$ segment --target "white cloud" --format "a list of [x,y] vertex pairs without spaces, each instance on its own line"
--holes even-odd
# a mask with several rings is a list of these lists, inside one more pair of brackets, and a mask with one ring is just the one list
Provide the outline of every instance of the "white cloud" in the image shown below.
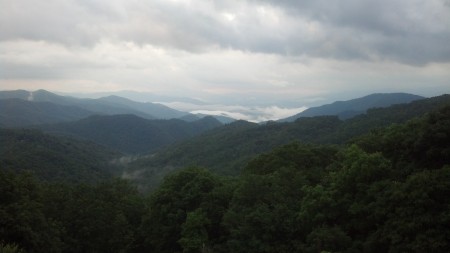
[[[272,120],[276,120],[283,119],[301,112],[308,108],[307,107],[293,108],[282,108],[277,106],[261,107],[250,107],[242,108],[236,111],[231,110],[229,111],[226,110],[231,108],[226,106],[222,106],[224,110],[195,110],[190,113],[197,114],[205,114],[210,115],[225,116],[230,117],[236,119],[240,119],[249,121],[254,122],[262,122]],[[221,107],[220,105],[215,107]]]
[[223,116],[235,119],[240,119],[249,121],[253,121],[250,119],[252,118],[247,115],[241,113],[225,111],[211,110],[194,110],[196,111],[192,111],[189,113],[196,114],[201,114],[217,116]]
[[261,122],[271,120],[276,120],[288,117],[299,113],[308,107],[287,108],[276,106],[250,106],[234,105],[212,104],[203,104],[203,105],[179,102],[166,102],[164,103],[160,103],[172,108],[179,109],[177,110],[187,111],[194,114],[201,114],[223,116],[255,122]]
[[[450,45],[450,6],[441,0],[430,0],[334,1],[278,1],[200,0],[196,1],[136,0],[72,0],[62,1],[0,0],[0,89],[23,88],[27,89],[42,88],[57,91],[87,92],[92,91],[125,90],[149,91],[161,94],[195,97],[217,104],[232,105],[237,104],[265,108],[256,110],[261,114],[280,115],[285,108],[299,108],[320,97],[329,103],[332,97],[349,98],[374,92],[402,91],[431,96],[450,91]],[[281,108],[266,112],[273,104]]]

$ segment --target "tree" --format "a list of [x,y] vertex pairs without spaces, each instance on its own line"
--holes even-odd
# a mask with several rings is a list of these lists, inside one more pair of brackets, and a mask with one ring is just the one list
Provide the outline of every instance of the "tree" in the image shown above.
[[309,231],[305,227],[298,219],[302,200],[305,195],[305,186],[315,186],[326,172],[325,168],[332,163],[336,153],[336,148],[307,145],[302,145],[294,143],[277,149],[270,153],[259,157],[251,162],[245,169],[224,219],[224,223],[230,234],[228,242],[229,251],[236,252],[273,252],[280,251],[285,252],[302,251],[302,245]]
[[183,250],[188,252],[198,248],[200,243],[212,247],[220,243],[222,235],[220,228],[223,214],[227,207],[231,194],[225,179],[219,177],[204,169],[196,168],[188,168],[167,176],[161,186],[151,195],[149,203],[149,208],[146,215],[144,215],[141,230],[141,235],[144,239],[145,243],[145,250],[153,250],[159,252],[180,252]]
[[61,236],[64,242],[63,249],[64,252],[127,252],[136,248],[136,243],[135,239],[144,209],[144,205],[143,198],[138,194],[137,190],[126,181],[118,179],[101,182],[96,185],[78,185],[54,184],[47,187],[44,200],[46,216],[56,221],[60,225],[62,233]]
[[211,223],[207,216],[200,207],[194,211],[188,213],[185,222],[182,226],[181,239],[178,241],[182,247],[184,253],[188,253],[201,252],[207,248],[208,238],[208,232],[207,228]]
[[30,174],[16,174],[0,170],[0,241],[6,243],[11,250],[14,245],[29,252],[60,252],[61,241],[60,241],[58,228],[54,222],[46,217],[43,211],[42,198],[42,187]]

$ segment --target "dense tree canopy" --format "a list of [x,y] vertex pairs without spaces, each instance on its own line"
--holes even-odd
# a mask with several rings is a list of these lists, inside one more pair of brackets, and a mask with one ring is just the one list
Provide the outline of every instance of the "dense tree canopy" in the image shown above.
[[335,116],[323,116],[307,118],[300,118],[296,121],[291,123],[285,123],[269,122],[265,124],[258,124],[240,121],[218,128],[174,145],[138,160],[131,164],[129,169],[131,172],[142,171],[142,176],[136,179],[138,183],[151,189],[161,178],[174,169],[190,166],[196,166],[205,167],[217,173],[224,175],[238,175],[248,162],[258,155],[269,152],[275,148],[297,141],[301,143],[324,144],[332,144],[341,145],[346,143],[351,139],[374,130],[387,127],[394,123],[402,124],[407,121],[443,107],[450,105],[450,94],[417,101],[407,104],[400,104],[385,108],[376,108],[368,110],[367,113],[344,121]]
[[24,171],[0,170],[0,250],[14,252],[397,252],[449,252],[450,246],[450,198],[450,107],[446,107],[407,122],[376,130],[352,140],[349,144],[337,146],[295,143],[279,147],[250,161],[238,177],[226,177],[198,167],[192,167],[170,173],[154,191],[146,195],[140,194],[130,182],[119,179],[98,180],[92,184],[43,181]]
[[37,178],[48,181],[67,182],[96,182],[97,180],[106,179],[118,174],[118,168],[112,165],[110,161],[115,158],[120,156],[120,153],[111,150],[92,142],[76,140],[69,138],[51,136],[43,133],[37,130],[21,129],[0,129],[0,168],[3,170],[9,170],[19,172],[27,171],[34,174]]

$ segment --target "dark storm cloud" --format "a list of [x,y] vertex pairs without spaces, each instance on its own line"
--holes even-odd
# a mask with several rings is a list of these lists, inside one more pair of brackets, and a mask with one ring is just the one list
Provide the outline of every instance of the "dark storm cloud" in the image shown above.
[[[387,59],[409,64],[424,64],[430,62],[450,62],[450,25],[450,8],[449,1],[437,0],[382,0],[378,1],[364,0],[349,0],[345,1],[331,0],[298,1],[290,0],[282,0],[272,1],[268,0],[264,2],[284,9],[288,15],[305,17],[310,20],[317,21],[325,27],[327,35],[326,39],[317,41],[318,47],[328,41],[333,41],[335,50],[329,55],[325,52],[320,50],[316,56],[344,58],[364,58]],[[298,52],[302,52],[302,48],[298,47]],[[305,53],[310,54],[312,50]]]
[[0,0],[0,40],[6,41],[17,39],[44,41],[63,44],[69,47],[92,47],[103,41],[129,41],[141,45],[150,45],[166,48],[179,49],[196,53],[220,49],[232,49],[258,53],[277,54],[281,56],[376,61],[388,60],[413,65],[418,65],[434,62],[450,62],[450,9],[448,0],[382,0],[378,1],[360,0],[310,0],[218,1],[136,1],[104,0],[56,1]]

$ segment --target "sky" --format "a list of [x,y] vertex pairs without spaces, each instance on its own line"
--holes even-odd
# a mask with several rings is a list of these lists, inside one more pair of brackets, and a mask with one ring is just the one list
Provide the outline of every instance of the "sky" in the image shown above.
[[77,93],[109,92],[127,90],[177,97],[189,97],[204,101],[209,107],[173,101],[165,104],[184,110],[235,113],[237,117],[254,120],[274,119],[298,112],[310,106],[342,99],[349,99],[377,92],[406,92],[426,96],[433,96],[450,92],[450,0],[212,0],[0,0],[0,90],[24,89],[29,90],[46,89],[54,92]]

